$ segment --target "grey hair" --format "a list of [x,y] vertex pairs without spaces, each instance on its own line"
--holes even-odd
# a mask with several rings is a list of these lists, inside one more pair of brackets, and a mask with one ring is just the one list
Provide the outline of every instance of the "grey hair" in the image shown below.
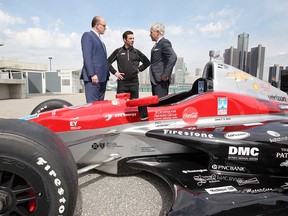
[[161,23],[156,23],[152,25],[151,28],[152,30],[156,32],[157,30],[163,37],[165,33],[165,26]]

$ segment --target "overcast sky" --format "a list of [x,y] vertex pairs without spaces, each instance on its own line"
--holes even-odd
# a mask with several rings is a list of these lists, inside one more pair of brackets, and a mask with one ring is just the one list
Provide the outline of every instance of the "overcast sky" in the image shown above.
[[194,74],[196,68],[203,68],[205,63],[209,61],[209,50],[219,50],[222,56],[225,49],[231,46],[237,48],[237,41],[238,35],[244,32],[249,34],[249,50],[259,44],[266,48],[264,69],[266,73],[271,65],[278,64],[288,67],[288,0],[282,0],[213,0],[180,0],[176,1],[168,0],[163,1],[147,0],[142,1],[112,0],[103,1],[83,0],[79,1],[73,0],[0,0],[0,43],[5,45],[0,47],[0,57],[50,65],[48,57],[52,56],[52,69],[80,69],[82,65],[82,58],[80,41],[83,33],[91,30],[91,20],[96,14],[106,18],[108,29],[103,37],[109,54],[115,49],[123,45],[122,38],[122,33],[127,30],[132,30],[135,34],[135,47],[139,49],[149,58],[151,49],[154,45],[149,36],[149,30],[152,23],[161,22],[166,26],[165,37],[171,41],[178,57],[183,57],[188,70]]

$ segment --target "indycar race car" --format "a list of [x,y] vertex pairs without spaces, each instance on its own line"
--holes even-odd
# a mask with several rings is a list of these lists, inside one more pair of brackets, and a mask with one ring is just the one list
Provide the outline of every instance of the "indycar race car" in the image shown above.
[[117,94],[114,99],[79,105],[73,105],[66,101],[57,99],[45,101],[37,106],[31,114],[20,119],[0,119],[0,215],[33,215],[48,216],[63,215],[72,216],[76,205],[78,188],[78,174],[83,174],[94,169],[114,175],[126,175],[144,171],[152,173],[164,179],[171,188],[173,195],[173,201],[168,215],[287,215],[288,201],[288,98],[286,93],[251,75],[224,63],[217,59],[213,59],[204,66],[203,75],[193,83],[191,90],[170,94],[162,98],[153,96],[129,100],[129,94]]

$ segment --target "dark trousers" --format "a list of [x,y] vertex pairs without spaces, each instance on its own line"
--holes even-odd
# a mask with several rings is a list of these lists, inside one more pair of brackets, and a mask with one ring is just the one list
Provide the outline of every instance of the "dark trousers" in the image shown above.
[[158,95],[159,98],[163,97],[167,95],[168,95],[169,87],[169,83],[170,85],[169,81],[161,81],[159,84],[155,85],[152,83],[151,82],[152,90],[152,95]]
[[130,99],[134,99],[139,98],[139,82],[137,81],[130,80],[132,81],[118,81],[117,86],[117,93],[130,93]]
[[102,82],[95,85],[96,84],[92,84],[92,82],[85,81],[84,83],[85,89],[86,102],[89,103],[93,102],[98,101],[104,100],[106,88],[107,82]]

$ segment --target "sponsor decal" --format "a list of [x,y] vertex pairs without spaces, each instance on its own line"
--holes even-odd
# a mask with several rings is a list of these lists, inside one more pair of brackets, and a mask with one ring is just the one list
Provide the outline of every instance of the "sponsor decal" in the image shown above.
[[217,175],[217,179],[220,180],[226,181],[230,181],[234,182],[238,180],[242,180],[243,178],[236,177],[232,176],[222,175]]
[[109,149],[122,148],[123,146],[124,145],[120,145],[115,142],[101,142],[99,143],[93,143],[91,147],[95,150],[100,149],[104,149],[106,146],[108,150]]
[[260,193],[273,192],[277,191],[277,189],[269,188],[263,188],[253,189],[249,188],[251,189],[244,189],[241,191],[239,192],[244,193],[255,194]]
[[182,170],[182,173],[186,174],[190,173],[194,173],[201,172],[199,173],[203,172],[207,172],[209,170],[205,169],[201,169],[197,170]]
[[287,141],[288,139],[288,137],[287,136],[283,137],[279,137],[281,136],[280,133],[279,133],[275,131],[267,131],[268,134],[274,137],[276,137],[271,139],[271,137],[269,140],[271,143],[276,142],[280,142]]
[[112,114],[107,114],[105,117],[105,121],[110,121],[108,120],[112,119],[113,114],[112,116]]
[[210,175],[206,176],[198,175],[196,176],[193,177],[193,178],[196,182],[197,180],[197,185],[199,186],[203,186],[201,185],[208,183],[213,183],[220,182],[220,181],[216,179],[216,175]]
[[278,132],[274,131],[267,131],[268,134],[275,137],[280,137],[280,134]]
[[257,178],[255,176],[254,178],[246,179],[247,180],[242,179],[238,179],[237,182],[239,185],[240,186],[246,185],[249,184],[259,184],[259,182]]
[[176,110],[159,110],[155,112],[154,117],[155,120],[163,120],[174,119],[178,118],[177,115],[177,114]]
[[236,71],[234,72],[228,72],[227,74],[227,78],[235,78],[236,81],[245,81],[249,79],[253,80],[253,79],[252,75],[249,74],[242,71]]
[[[283,159],[288,158],[288,148],[281,148],[281,152],[276,152],[276,158],[285,158]],[[286,165],[287,161],[286,159],[286,161],[281,163],[280,166],[282,166],[282,167]]]
[[183,121],[189,124],[195,124],[198,120],[198,111],[193,107],[189,107],[184,110],[182,116],[183,114]]
[[283,102],[286,102],[287,101],[286,97],[277,95],[268,95],[268,99],[271,100]]
[[137,115],[137,113],[118,113],[113,115],[111,114],[106,114],[105,118],[104,116],[105,120],[105,121],[109,121],[110,120],[114,117],[115,118],[130,117],[136,117]]
[[177,135],[184,136],[197,137],[213,139],[215,138],[213,134],[209,133],[200,132],[190,131],[174,130],[170,130],[164,129],[163,131],[164,135]]
[[285,184],[281,186],[282,189],[287,190],[288,188],[288,182],[285,182]]
[[280,164],[280,167],[288,167],[288,160],[286,160]]
[[142,146],[141,144],[137,144],[131,148],[131,152],[134,154],[147,153],[156,152],[156,147],[152,146]]
[[224,136],[226,139],[237,140],[244,139],[250,136],[251,135],[247,132],[235,131],[237,132],[231,132],[224,134]]
[[287,141],[288,139],[288,138],[286,135],[285,137],[281,137],[272,139],[270,139],[270,142],[278,142]]
[[106,145],[108,149],[121,148],[124,146],[122,145],[120,145],[115,142],[110,142],[112,143],[108,142],[107,141]]
[[251,161],[256,161],[258,160],[259,150],[257,147],[241,147],[229,146],[228,155],[228,159],[234,160]]
[[103,142],[104,143],[100,142],[102,143],[93,143],[91,147],[95,150],[100,149],[104,149],[106,144]]
[[223,69],[224,68],[223,64],[218,64],[218,68]]
[[223,187],[209,188],[205,189],[207,193],[208,192],[210,194],[216,194],[230,192],[234,192],[238,190],[232,186],[225,186]]
[[279,107],[281,110],[288,110],[288,105],[286,104],[280,104]]
[[270,89],[271,85],[267,83],[266,86],[264,83],[260,83],[260,87],[262,91],[266,92],[270,92],[271,88]]
[[215,120],[216,122],[223,121],[231,121],[232,120],[231,117],[216,117]]
[[241,186],[249,184],[259,184],[259,182],[257,178],[255,177],[248,179],[243,179],[243,177],[239,177],[223,175],[217,175],[216,178],[218,180],[223,181],[221,180],[226,181],[237,182],[239,186]]
[[257,83],[253,83],[253,86],[254,90],[259,90],[259,85]]
[[288,158],[288,153],[286,152],[276,152],[276,158],[286,158],[284,159]]
[[43,168],[53,179],[54,186],[56,186],[58,194],[59,194],[60,198],[59,200],[58,198],[59,204],[58,213],[62,215],[64,215],[65,210],[65,206],[66,200],[64,196],[65,192],[63,188],[62,189],[62,184],[61,180],[57,177],[57,173],[56,173],[45,159],[41,157],[40,156],[37,160],[36,164],[39,166],[43,167]]
[[220,115],[227,115],[228,105],[228,98],[226,97],[222,98],[221,96],[221,98],[217,98],[217,114]]
[[212,169],[216,170],[229,171],[244,172],[246,171],[245,167],[238,166],[226,165],[218,165],[214,164],[210,167],[212,167]]
[[78,126],[78,121],[79,117],[77,117],[73,119],[69,122],[70,128],[70,130],[77,130],[81,129],[81,126]]

